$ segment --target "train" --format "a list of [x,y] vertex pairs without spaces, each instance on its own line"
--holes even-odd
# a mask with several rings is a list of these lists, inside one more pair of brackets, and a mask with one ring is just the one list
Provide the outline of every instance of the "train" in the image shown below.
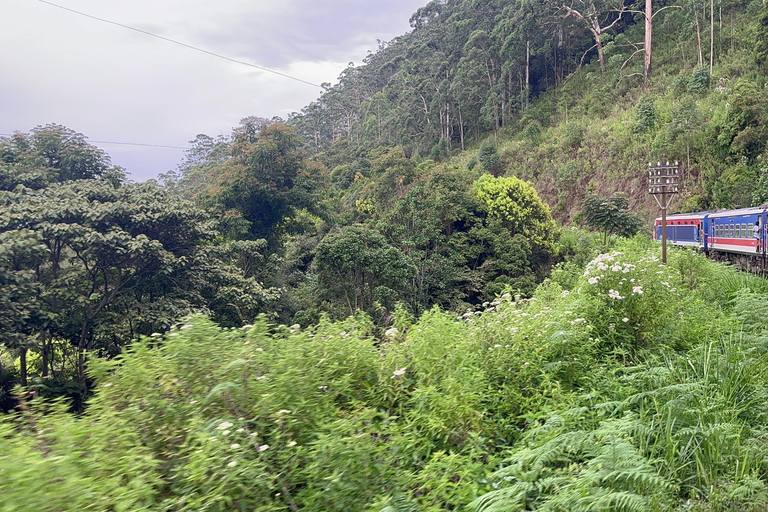
[[[743,208],[726,210],[671,214],[666,217],[668,243],[673,245],[698,248],[719,261],[729,261],[742,268],[753,271],[763,271],[767,268],[766,236],[768,232],[768,204],[760,207]],[[662,218],[656,218],[654,226],[653,235],[655,240],[662,240]]]

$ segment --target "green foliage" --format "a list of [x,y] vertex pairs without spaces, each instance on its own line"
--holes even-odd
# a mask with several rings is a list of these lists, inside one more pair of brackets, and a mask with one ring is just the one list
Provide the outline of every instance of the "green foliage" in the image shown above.
[[634,236],[640,229],[642,222],[636,213],[629,211],[629,202],[626,196],[619,194],[614,194],[606,198],[600,198],[594,195],[590,195],[585,198],[582,209],[586,223],[592,227],[599,229],[603,232],[603,243],[607,245],[608,235],[615,234],[624,237]]
[[445,160],[449,155],[449,149],[448,144],[445,138],[440,138],[440,140],[434,145],[430,151],[428,158],[435,162],[439,162]]
[[653,131],[658,121],[658,115],[656,111],[654,98],[646,96],[638,102],[635,114],[635,120],[634,133],[644,133]]
[[550,255],[554,248],[554,242],[557,238],[556,227],[548,208],[541,200],[533,187],[529,184],[515,177],[497,178],[484,174],[475,184],[477,196],[487,209],[490,216],[499,219],[510,232],[522,234],[534,248],[546,255]]
[[706,66],[699,66],[695,68],[688,81],[687,88],[687,92],[693,94],[701,94],[707,90],[710,86],[711,78],[709,70]]
[[[77,375],[84,381],[83,353],[94,349],[104,354],[113,354],[138,335],[166,330],[180,316],[193,311],[215,311],[231,317],[235,310],[249,318],[240,318],[239,325],[253,317],[269,301],[275,298],[275,291],[266,289],[250,276],[244,276],[227,261],[226,249],[204,247],[215,235],[206,222],[205,214],[190,203],[166,192],[151,183],[116,187],[103,180],[80,180],[51,185],[38,191],[18,187],[12,192],[3,192],[0,199],[0,299],[7,307],[3,322],[2,340],[13,348],[38,350],[43,354],[42,375],[47,377],[52,361],[54,340],[67,340],[77,351]],[[245,249],[251,261],[259,256],[251,245]]]
[[330,233],[318,244],[312,266],[312,272],[317,275],[318,296],[322,299],[332,300],[346,306],[346,314],[351,315],[359,309],[372,312],[375,303],[392,308],[397,299],[406,289],[414,270],[402,253],[388,243],[380,233],[360,226],[350,226],[337,233]]
[[752,196],[751,206],[759,206],[768,202],[768,165],[762,165],[759,170],[757,186],[756,186]]
[[199,197],[205,205],[214,207],[219,213],[219,229],[232,238],[267,239],[273,251],[282,233],[283,221],[298,208],[310,206],[309,197],[314,184],[313,168],[306,165],[298,136],[294,129],[285,125],[258,118],[249,117],[242,120],[240,126],[234,130],[226,157],[217,156],[221,151],[218,147],[211,163],[209,159],[188,168],[176,187],[199,188],[195,184],[199,168],[206,169],[208,174],[207,186],[199,192]]
[[116,186],[126,180],[123,169],[111,167],[110,157],[100,149],[87,143],[86,137],[66,127],[54,124],[43,126],[36,126],[28,135],[17,131],[11,137],[0,137],[0,190],[12,190],[18,185],[36,189],[44,187],[51,183],[75,180],[103,178],[109,180]]
[[478,154],[478,159],[482,165],[485,171],[495,174],[499,172],[501,168],[501,164],[495,143],[485,142],[481,147]]
[[[763,473],[768,406],[768,353],[765,348],[766,282],[748,277],[749,290],[740,291],[733,272],[686,250],[670,249],[668,266],[660,264],[652,242],[636,239],[623,241],[617,251],[594,258],[584,269],[562,269],[575,281],[570,291],[548,280],[528,300],[505,294],[477,309],[457,316],[433,309],[416,320],[399,305],[393,326],[378,337],[372,321],[363,313],[339,323],[323,319],[314,329],[269,325],[263,318],[241,329],[222,329],[199,315],[163,336],[148,337],[130,346],[117,360],[92,360],[94,395],[83,414],[71,416],[63,406],[25,395],[18,413],[0,418],[0,489],[3,506],[18,510],[79,510],[97,503],[107,510],[426,510],[671,510],[694,502],[704,511],[762,510],[768,497]],[[718,290],[733,290],[720,302],[709,299]]]

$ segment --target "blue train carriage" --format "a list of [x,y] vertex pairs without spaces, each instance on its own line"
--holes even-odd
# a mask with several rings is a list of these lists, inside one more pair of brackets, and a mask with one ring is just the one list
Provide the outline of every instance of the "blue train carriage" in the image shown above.
[[[706,248],[713,251],[754,256],[758,255],[765,256],[766,222],[766,209],[762,207],[727,210],[710,213],[705,224],[708,242]],[[758,229],[754,229],[757,223]]]
[[[706,231],[704,227],[705,222],[708,212],[694,212],[696,213],[678,214],[674,214],[667,216],[667,239],[669,244],[681,246],[691,246],[704,249],[706,242]],[[661,218],[655,219],[654,240],[661,240],[662,236],[662,227]]]

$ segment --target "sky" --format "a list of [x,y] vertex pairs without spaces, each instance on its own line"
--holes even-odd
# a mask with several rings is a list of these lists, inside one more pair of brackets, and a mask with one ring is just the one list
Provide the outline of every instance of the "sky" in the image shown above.
[[[67,11],[38,0],[2,0],[0,22],[0,135],[28,131],[38,125],[61,124],[81,133],[111,156],[113,164],[125,167],[134,181],[143,181],[175,168],[183,157],[183,149],[150,147],[154,145],[185,147],[198,134],[227,135],[243,116],[286,117],[317,99],[322,89],[251,67],[227,61],[153,37]],[[333,83],[350,62],[360,65],[367,54],[377,48],[377,40],[388,41],[409,31],[409,17],[428,0],[130,0],[49,0],[55,4],[93,16],[143,30],[237,60],[278,71],[315,84]],[[144,144],[148,146],[124,145],[116,142]]]

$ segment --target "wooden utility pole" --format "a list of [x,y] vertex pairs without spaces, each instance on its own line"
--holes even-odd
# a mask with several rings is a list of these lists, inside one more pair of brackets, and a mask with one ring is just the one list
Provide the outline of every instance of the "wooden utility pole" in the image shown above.
[[678,193],[679,179],[679,170],[677,161],[672,164],[666,160],[658,162],[654,167],[650,161],[648,167],[648,181],[649,193],[653,195],[661,210],[662,216],[661,224],[662,230],[662,263],[667,264],[667,244],[666,213],[673,196]]

